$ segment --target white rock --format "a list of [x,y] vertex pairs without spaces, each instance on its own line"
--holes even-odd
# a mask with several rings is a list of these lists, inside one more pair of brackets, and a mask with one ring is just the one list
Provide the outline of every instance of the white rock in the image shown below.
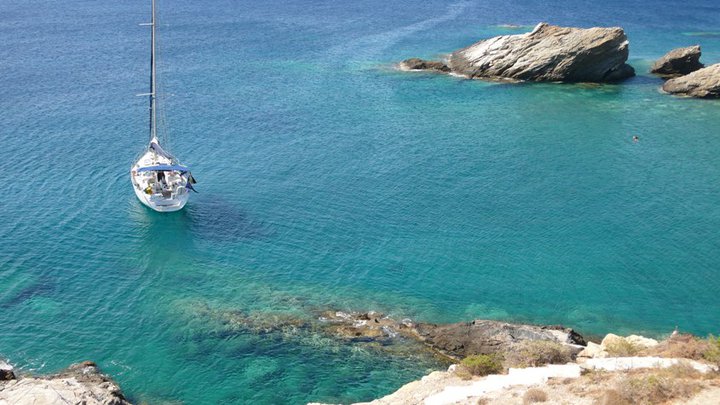
[[579,353],[578,352],[578,357],[587,358],[602,358],[607,357],[608,353],[604,350],[603,346],[597,344],[592,342],[588,342],[586,347]]
[[481,396],[491,392],[499,391],[514,386],[530,386],[545,383],[550,378],[579,378],[581,369],[578,364],[570,363],[563,365],[549,365],[542,367],[535,367],[520,369],[510,369],[508,375],[490,375],[472,383],[473,384],[462,386],[447,386],[442,391],[428,397],[422,402],[426,405],[441,405],[457,403],[471,397]]
[[606,349],[611,346],[619,344],[625,343],[625,339],[621,336],[610,333],[605,336],[601,342],[600,347],[601,345],[603,349]]
[[582,368],[607,371],[622,371],[634,369],[659,368],[667,368],[679,364],[686,364],[692,367],[696,370],[702,373],[706,373],[712,371],[717,370],[717,367],[702,363],[693,360],[674,358],[646,357],[614,357],[610,358],[599,358],[589,359],[582,364]]
[[656,346],[659,344],[657,340],[637,335],[632,335],[625,337],[626,341],[634,345],[639,347],[648,348]]

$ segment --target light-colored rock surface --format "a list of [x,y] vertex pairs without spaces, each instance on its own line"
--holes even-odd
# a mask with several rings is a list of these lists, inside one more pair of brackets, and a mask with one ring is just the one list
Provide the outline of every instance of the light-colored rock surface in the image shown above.
[[609,347],[622,344],[625,343],[625,339],[621,336],[610,333],[605,336],[601,342],[600,346],[604,349],[606,349]]
[[123,396],[118,386],[106,376],[100,373],[97,367],[92,362],[83,362],[71,366],[67,369],[55,375],[40,377],[21,377],[17,379],[0,382],[0,405],[41,405],[72,404],[95,405],[131,405]]
[[656,346],[659,344],[657,340],[637,335],[632,335],[624,337],[618,335],[612,334],[607,334],[599,345],[592,342],[588,342],[587,346],[578,354],[577,358],[604,358],[609,356],[611,352],[620,348],[630,347],[636,350],[648,349]]
[[113,395],[114,391],[118,390],[117,386],[107,383],[97,385],[83,383],[74,378],[47,379],[29,378],[24,378],[6,384],[0,391],[0,404],[32,405],[51,404],[87,404],[120,405],[129,403]]
[[[493,375],[474,380],[463,380],[459,378],[452,372],[434,372],[417,381],[407,384],[394,393],[371,402],[356,405],[426,404],[428,405],[462,403],[470,398],[485,395],[517,386],[530,386],[544,383],[550,378],[576,378],[580,376],[580,367],[576,364],[569,364],[565,365],[551,365],[542,367],[519,369],[510,369],[508,375]],[[470,401],[474,404],[478,401]]]
[[508,375],[492,375],[485,377],[466,386],[447,386],[443,390],[424,399],[423,403],[427,405],[438,405],[453,404],[467,399],[473,397],[477,397],[485,395],[489,393],[503,390],[513,386],[530,386],[544,384],[550,378],[576,378],[580,377],[580,367],[576,364],[568,364],[566,365],[550,365],[542,367],[537,367],[521,369],[510,369]]
[[[672,359],[653,357],[638,357],[634,358],[618,358],[590,359],[581,365],[573,363],[520,369],[510,369],[507,375],[492,375],[472,380],[463,380],[457,377],[454,372],[434,372],[417,381],[407,384],[394,393],[371,402],[355,405],[447,405],[475,405],[481,400],[488,404],[523,404],[523,395],[531,388],[539,389],[546,393],[550,404],[597,405],[604,391],[616,389],[617,384],[630,376],[637,377],[639,370],[652,374],[654,370],[667,368],[682,363],[691,366],[702,373],[708,373],[714,370],[706,364],[683,359]],[[668,402],[674,404],[720,404],[717,400],[720,396],[720,389],[712,387],[702,390],[694,397]],[[590,364],[594,370],[604,373],[582,378],[582,370],[588,370]]]
[[637,347],[644,348],[649,348],[657,346],[659,343],[657,340],[637,335],[631,335],[624,338],[629,343]]
[[433,372],[419,380],[408,383],[395,392],[382,398],[367,403],[355,404],[358,405],[376,405],[415,404],[421,404],[427,398],[440,392],[449,386],[454,387],[462,387],[471,385],[473,381],[459,379],[453,372]]
[[499,36],[478,42],[468,47],[452,53],[449,60],[449,66],[453,72],[473,78],[499,78],[529,81],[598,82],[619,81],[634,75],[634,69],[626,64],[629,53],[628,40],[622,28],[593,28],[585,29],[554,26],[541,22],[530,33]]
[[703,405],[720,404],[720,388],[713,388],[701,392],[692,398],[686,401],[682,401],[684,405]]
[[717,368],[707,364],[687,359],[652,357],[614,357],[610,358],[598,358],[588,359],[581,364],[581,368],[608,371],[624,371],[636,369],[661,368],[668,368],[675,365],[684,364],[691,367],[701,373],[707,373],[718,370]]
[[578,355],[579,358],[603,358],[608,356],[608,354],[605,350],[603,346],[589,341],[587,345]]
[[703,68],[703,64],[699,60],[701,56],[701,49],[699,45],[674,49],[655,62],[651,69],[651,73],[659,75],[663,77],[674,77],[684,75]]
[[663,84],[662,89],[671,94],[700,98],[720,98],[720,63],[718,63],[693,72],[689,74],[668,80]]
[[566,345],[576,352],[585,344],[584,338],[571,329],[558,326],[541,326],[517,324],[488,320],[474,320],[476,321],[441,325],[420,323],[415,325],[415,331],[422,340],[436,350],[452,358],[460,359],[471,355],[501,353],[514,350],[515,345],[529,341],[545,341],[554,342]]

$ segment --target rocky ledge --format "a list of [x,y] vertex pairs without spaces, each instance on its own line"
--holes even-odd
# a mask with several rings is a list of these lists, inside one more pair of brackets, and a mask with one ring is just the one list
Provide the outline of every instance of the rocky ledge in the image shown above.
[[340,339],[386,341],[392,339],[402,339],[408,342],[421,345],[438,355],[451,361],[455,361],[472,355],[485,354],[499,354],[513,351],[517,346],[530,341],[544,341],[557,343],[567,346],[571,352],[577,353],[585,347],[585,339],[572,329],[559,326],[541,326],[522,324],[514,324],[491,320],[477,320],[450,324],[414,323],[410,319],[396,320],[377,312],[339,312],[327,311],[319,317],[324,332]]
[[[720,375],[717,370],[720,359],[720,342],[714,338],[705,340],[675,332],[662,342],[635,335],[625,337],[609,334],[598,344],[591,344],[575,359],[549,357],[543,352],[534,353],[544,362],[531,366],[510,367],[489,372],[485,369],[476,369],[479,373],[468,374],[468,363],[464,362],[450,366],[447,372],[437,371],[404,386],[394,393],[373,401],[356,405],[423,404],[429,405],[488,404],[527,404],[539,402],[574,405],[628,404],[690,404],[699,405],[720,403]],[[526,334],[522,325],[513,325],[513,333]],[[542,344],[534,349],[544,350]]]
[[700,98],[720,98],[720,63],[718,63],[693,72],[689,74],[675,78],[669,80],[663,84],[662,88],[665,92],[676,95]]
[[456,359],[461,359],[472,355],[501,353],[510,352],[527,341],[542,341],[553,342],[568,346],[576,353],[583,349],[585,342],[584,338],[572,329],[556,326],[540,326],[521,324],[513,324],[490,320],[476,320],[471,322],[458,323],[441,325],[420,323],[415,328],[416,333],[423,342],[449,357]]
[[[597,27],[586,29],[555,26],[540,22],[530,33],[499,36],[480,41],[468,47],[454,52],[450,55],[447,65],[447,70],[434,68],[431,70],[450,71],[470,78],[501,79],[547,82],[615,82],[634,76],[634,69],[626,63],[629,54],[628,39],[622,27],[602,28]],[[414,58],[401,62],[401,67],[410,65]],[[423,69],[421,63],[414,69]]]
[[705,66],[700,62],[701,50],[699,45],[674,49],[656,61],[651,68],[651,73],[666,78],[670,78],[685,75],[701,69]]
[[66,369],[58,373],[46,376],[32,376],[16,375],[12,367],[4,362],[0,361],[0,404],[36,405],[51,404],[117,405],[130,405],[123,395],[118,386],[107,376],[102,374],[95,363],[87,361],[71,365]]
[[401,70],[409,71],[418,70],[435,71],[444,73],[448,73],[452,70],[444,63],[440,61],[429,61],[417,58],[411,58],[405,60],[399,64],[400,71]]

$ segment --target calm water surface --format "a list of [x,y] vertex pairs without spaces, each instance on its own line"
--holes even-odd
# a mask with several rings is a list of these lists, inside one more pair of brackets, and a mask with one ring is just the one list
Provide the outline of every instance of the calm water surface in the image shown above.
[[[54,371],[74,361],[93,359],[114,376],[133,400],[154,403],[258,403],[351,402],[383,395],[439,366],[431,360],[347,345],[304,331],[258,333],[226,323],[222,314],[242,314],[256,319],[311,318],[322,309],[373,310],[424,321],[451,322],[479,317],[542,323],[563,323],[590,334],[633,332],[657,336],[675,328],[700,334],[719,331],[720,248],[720,102],[680,99],[658,93],[661,81],[647,74],[651,62],[673,47],[700,43],[705,63],[720,62],[720,6],[714,1],[478,1],[456,2],[160,1],[161,75],[170,148],[194,169],[200,191],[182,213],[154,214],[137,202],[127,178],[130,164],[146,143],[147,107],[143,97],[148,82],[148,31],[136,25],[149,17],[146,1],[6,1],[0,6],[0,162],[5,197],[0,204],[0,353],[25,370]],[[487,36],[528,31],[538,21],[574,26],[621,25],[630,35],[631,61],[640,75],[621,85],[508,85],[393,71],[392,63],[411,56],[436,57]],[[501,23],[528,27],[503,29]]]

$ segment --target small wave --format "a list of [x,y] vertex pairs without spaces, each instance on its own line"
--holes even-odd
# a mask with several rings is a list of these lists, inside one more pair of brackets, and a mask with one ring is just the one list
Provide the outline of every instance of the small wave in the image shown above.
[[349,43],[332,47],[329,52],[333,59],[338,60],[340,55],[352,54],[356,60],[359,55],[362,59],[369,58],[379,53],[402,40],[410,35],[430,29],[442,23],[453,20],[461,15],[471,4],[471,2],[461,1],[448,6],[447,11],[444,15],[428,19],[388,31],[363,37]]
[[499,25],[494,25],[491,27],[498,28],[508,30],[523,30],[532,29],[536,26],[534,25],[528,25],[508,24],[497,24]]
[[449,72],[448,75],[459,78],[464,79],[468,79],[468,76],[455,72]]
[[711,38],[720,38],[720,32],[715,32],[710,31],[706,32],[683,32],[682,35],[694,37]]

